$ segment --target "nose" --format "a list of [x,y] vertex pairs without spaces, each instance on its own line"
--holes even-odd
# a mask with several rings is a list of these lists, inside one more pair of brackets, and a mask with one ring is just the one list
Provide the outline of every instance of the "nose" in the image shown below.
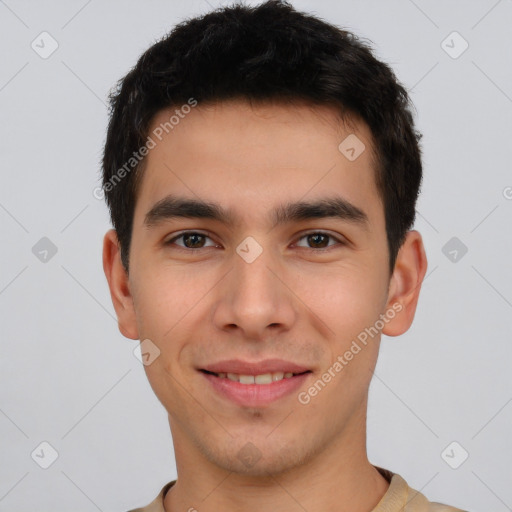
[[264,250],[254,261],[249,263],[236,253],[233,258],[233,268],[225,277],[218,288],[213,320],[218,329],[237,334],[242,339],[257,341],[266,339],[279,333],[290,330],[297,318],[297,304],[290,286],[290,277],[286,275],[276,258],[272,256],[271,251]]

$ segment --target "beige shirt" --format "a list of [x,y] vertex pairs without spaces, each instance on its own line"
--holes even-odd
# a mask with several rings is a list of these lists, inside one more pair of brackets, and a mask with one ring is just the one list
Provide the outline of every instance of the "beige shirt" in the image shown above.
[[[371,512],[466,512],[461,509],[438,503],[428,501],[424,495],[417,491],[409,487],[405,480],[399,475],[388,470],[375,466],[384,477],[390,484],[388,490],[377,505]],[[128,512],[166,512],[163,505],[165,493],[176,481],[171,481],[164,486],[155,500],[145,507],[132,510]]]

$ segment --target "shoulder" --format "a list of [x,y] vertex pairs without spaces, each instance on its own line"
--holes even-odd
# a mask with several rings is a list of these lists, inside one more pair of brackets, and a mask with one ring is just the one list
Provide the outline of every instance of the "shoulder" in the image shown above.
[[420,492],[410,487],[405,483],[407,487],[407,498],[403,512],[466,512],[459,508],[438,502],[431,502]]
[[377,468],[390,484],[386,493],[377,506],[372,512],[379,512],[400,510],[400,512],[468,512],[461,509],[445,504],[429,501],[425,495],[409,486],[405,480],[398,474],[382,468]]
[[152,502],[145,506],[140,508],[132,509],[126,512],[165,512],[164,505],[163,506],[165,494],[168,490],[176,481],[174,480],[164,485],[160,491],[158,495]]

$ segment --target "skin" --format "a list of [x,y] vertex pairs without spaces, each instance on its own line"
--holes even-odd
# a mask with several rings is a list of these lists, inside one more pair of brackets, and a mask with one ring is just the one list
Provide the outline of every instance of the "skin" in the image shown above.
[[[390,336],[402,335],[412,323],[427,263],[420,233],[410,230],[398,256],[394,271],[390,276],[383,204],[376,187],[372,161],[372,136],[366,124],[352,117],[350,125],[342,124],[332,108],[325,106],[268,104],[252,106],[240,100],[195,107],[149,154],[135,208],[129,274],[123,270],[115,230],[108,231],[104,237],[103,264],[122,335],[132,339],[151,339],[161,353],[145,370],[153,390],[168,412],[179,478],[164,499],[165,510],[249,511],[368,512],[376,506],[390,485],[369,462],[366,451],[366,412],[369,386],[378,355],[380,334],[372,339],[306,406],[298,403],[297,392],[264,407],[242,407],[218,395],[197,368],[220,360],[236,358],[253,361],[277,357],[303,365],[312,371],[300,391],[306,390],[349,348],[353,340],[395,304],[402,308],[381,332]],[[271,227],[266,214],[282,202],[323,198],[338,194],[367,213],[368,225],[335,218],[310,219]],[[170,219],[149,229],[143,224],[146,213],[156,202],[169,194],[217,202],[235,213],[235,223],[228,225],[209,219]],[[366,145],[366,150],[352,163],[338,149],[339,143],[352,132]],[[250,235],[262,246],[263,253],[250,265],[236,253],[237,246]],[[170,245],[164,243],[183,230],[210,232],[209,237],[185,245],[183,237]],[[250,441],[262,457],[249,468],[236,455]],[[303,233],[319,230],[337,238],[323,239],[330,250],[323,253]],[[173,109],[156,115],[151,129],[168,120]]]

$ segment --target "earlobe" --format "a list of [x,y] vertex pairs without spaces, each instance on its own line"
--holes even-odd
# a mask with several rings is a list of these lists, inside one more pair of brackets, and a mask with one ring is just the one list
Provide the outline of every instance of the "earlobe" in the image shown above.
[[132,339],[139,339],[133,300],[129,287],[128,276],[121,261],[119,244],[116,231],[112,229],[105,234],[103,242],[103,268],[109,287],[112,301],[118,320],[118,327],[121,333],[126,337]]
[[399,336],[408,330],[413,321],[419,297],[421,287],[427,268],[427,260],[421,236],[419,232],[412,230],[407,233],[406,238],[399,251],[390,283],[386,310],[394,310],[396,314],[390,320],[383,329],[383,334],[390,336]]

